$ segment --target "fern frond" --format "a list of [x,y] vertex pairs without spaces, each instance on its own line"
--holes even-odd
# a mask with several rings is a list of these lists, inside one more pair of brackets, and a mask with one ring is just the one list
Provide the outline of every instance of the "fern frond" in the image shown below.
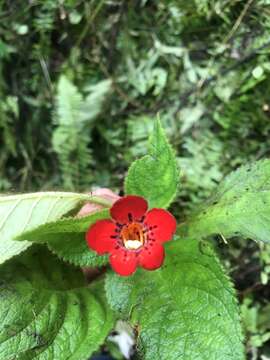
[[57,91],[56,102],[55,123],[57,126],[53,133],[52,142],[54,151],[57,153],[64,189],[69,190],[81,190],[89,187],[92,179],[90,168],[93,163],[92,159],[90,146],[91,140],[92,121],[101,113],[104,101],[110,89],[110,81],[103,81],[88,89],[89,93],[84,100],[82,95],[77,88],[66,76],[62,75],[59,80]]

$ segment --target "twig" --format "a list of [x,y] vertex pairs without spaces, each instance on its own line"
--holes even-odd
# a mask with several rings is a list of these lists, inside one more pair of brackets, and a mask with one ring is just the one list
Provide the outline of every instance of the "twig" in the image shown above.
[[239,293],[242,297],[246,297],[248,295],[246,294],[252,293],[256,288],[257,290],[262,288],[265,286],[258,282],[256,283],[251,286],[247,288],[242,291],[239,292]]
[[86,24],[77,41],[75,44],[75,48],[78,48],[81,44],[89,30],[90,27],[94,19],[95,19],[99,12],[102,8],[105,1],[106,0],[100,0],[97,6],[91,15],[88,19]]
[[254,0],[249,0],[244,7],[242,11],[236,21],[234,25],[229,33],[225,38],[224,40],[224,44],[228,43],[235,33],[239,27],[249,8]]
[[110,45],[108,59],[109,59],[108,64],[108,69],[110,73],[113,71],[114,65],[115,52],[116,48],[117,39],[119,34],[121,22],[122,19],[124,14],[127,7],[127,2],[124,0],[122,0],[122,1],[119,12],[118,18],[116,22],[112,28],[111,31]]
[[53,88],[51,79],[47,64],[43,56],[42,55],[39,59],[41,68],[47,85],[48,87],[51,99],[53,98]]

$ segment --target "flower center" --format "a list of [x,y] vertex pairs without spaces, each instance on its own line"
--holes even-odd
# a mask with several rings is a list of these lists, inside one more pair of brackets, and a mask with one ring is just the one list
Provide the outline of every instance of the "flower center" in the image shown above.
[[144,245],[145,238],[143,226],[141,224],[137,223],[132,223],[125,225],[122,229],[120,235],[123,241],[125,247],[130,250],[136,250],[140,248],[140,247]]

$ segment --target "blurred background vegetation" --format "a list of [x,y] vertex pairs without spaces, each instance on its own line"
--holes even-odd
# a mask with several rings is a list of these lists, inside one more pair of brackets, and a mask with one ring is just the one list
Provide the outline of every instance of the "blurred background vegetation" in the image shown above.
[[[0,192],[18,192],[57,189],[83,191],[102,186],[121,191],[124,176],[131,161],[146,152],[147,138],[155,117],[159,113],[171,142],[176,150],[182,177],[180,196],[174,205],[174,210],[182,220],[200,202],[206,198],[225,175],[242,164],[270,155],[270,0],[91,0],[0,0]],[[269,301],[270,247],[241,239],[233,239],[229,247],[217,238],[218,249],[227,259],[225,263],[234,279],[241,303],[249,359],[270,359],[270,308]]]

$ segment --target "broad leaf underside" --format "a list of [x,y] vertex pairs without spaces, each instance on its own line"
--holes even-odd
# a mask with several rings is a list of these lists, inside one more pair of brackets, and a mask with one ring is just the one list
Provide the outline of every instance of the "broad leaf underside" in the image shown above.
[[[65,214],[77,207],[81,203],[90,197],[87,195],[73,193],[51,192],[45,192],[43,193],[37,193],[21,195],[7,196],[0,196],[0,264],[23,251],[31,245],[30,241],[23,241],[19,242],[12,240],[19,234],[47,222],[53,221],[60,218]],[[22,240],[28,240],[27,238]]]

